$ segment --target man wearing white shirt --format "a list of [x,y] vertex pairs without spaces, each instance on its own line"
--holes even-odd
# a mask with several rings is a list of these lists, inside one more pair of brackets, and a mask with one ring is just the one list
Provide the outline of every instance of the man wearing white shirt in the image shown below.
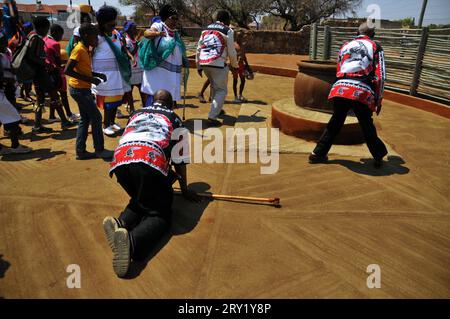
[[[212,99],[211,110],[208,116],[210,123],[218,126],[222,124],[216,119],[221,114],[228,91],[228,75],[229,69],[233,70],[238,68],[237,54],[234,43],[234,31],[230,28],[231,18],[229,12],[221,10],[217,14],[217,22],[210,25],[204,30],[198,43],[196,59],[198,71],[201,77],[204,72],[210,81],[212,89]],[[228,59],[230,60],[230,68],[227,64]]]

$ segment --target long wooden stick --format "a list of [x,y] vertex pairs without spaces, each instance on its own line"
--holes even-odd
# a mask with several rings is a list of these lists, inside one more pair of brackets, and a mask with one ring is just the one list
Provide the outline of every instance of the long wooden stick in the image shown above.
[[[248,201],[261,203],[265,203],[277,206],[280,205],[280,198],[268,198],[250,197],[242,196],[222,195],[206,193],[198,193],[199,196],[206,198],[220,200],[235,200]],[[176,190],[179,194],[181,191],[177,189],[178,190]]]

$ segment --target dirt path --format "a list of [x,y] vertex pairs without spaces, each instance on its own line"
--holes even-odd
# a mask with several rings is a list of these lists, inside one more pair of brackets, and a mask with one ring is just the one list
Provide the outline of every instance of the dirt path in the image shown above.
[[[189,166],[189,180],[197,190],[253,196],[280,196],[283,204],[282,209],[222,202],[206,202],[201,205],[192,205],[177,196],[174,207],[174,227],[147,265],[134,268],[129,280],[116,279],[111,266],[111,254],[102,231],[101,222],[105,216],[119,214],[128,201],[126,194],[107,174],[108,164],[101,161],[77,162],[74,158],[74,130],[30,142],[29,137],[24,143],[33,146],[37,152],[15,158],[3,157],[0,162],[0,295],[6,298],[245,298],[388,297],[450,297],[450,208],[449,191],[450,123],[447,119],[395,103],[387,102],[381,120],[383,129],[380,134],[404,159],[392,159],[382,171],[374,171],[367,162],[351,158],[333,157],[328,165],[311,166],[307,164],[307,155],[281,155],[279,173],[268,176],[260,175],[260,164],[193,164]],[[257,74],[256,80],[248,83],[247,99],[270,106],[274,101],[291,96],[294,79]],[[193,71],[188,91],[187,119],[205,118],[209,108],[194,98],[203,82]],[[379,264],[382,271],[382,289],[369,290],[366,285],[367,276],[366,269],[369,264]],[[81,267],[81,289],[68,289],[66,267],[75,263]],[[224,130],[233,126],[240,109],[239,105],[227,103]],[[107,139],[107,146],[112,149],[117,145],[118,139]]]

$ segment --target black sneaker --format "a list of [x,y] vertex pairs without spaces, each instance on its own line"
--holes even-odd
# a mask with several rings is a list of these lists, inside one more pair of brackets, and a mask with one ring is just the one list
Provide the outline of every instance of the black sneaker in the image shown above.
[[77,160],[81,160],[79,161],[85,160],[96,159],[97,157],[98,156],[94,153],[91,153],[86,151],[84,152],[77,152],[76,159]]
[[32,128],[32,132],[36,134],[47,133],[52,133],[53,131],[53,129],[51,128],[49,128],[41,126],[41,127],[38,128],[34,127]]
[[71,128],[75,126],[76,126],[76,124],[68,121],[64,122],[61,125],[61,129],[64,130]]
[[97,157],[106,160],[108,160],[113,158],[115,152],[113,151],[108,150],[104,149],[103,151],[96,151],[95,153]]
[[309,155],[309,163],[311,164],[315,164],[324,163],[328,161],[328,157],[326,156],[319,156],[313,153]]

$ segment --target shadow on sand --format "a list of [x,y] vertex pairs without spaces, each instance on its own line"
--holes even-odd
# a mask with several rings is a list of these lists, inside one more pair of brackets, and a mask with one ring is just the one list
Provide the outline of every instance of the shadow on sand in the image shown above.
[[11,264],[7,261],[2,258],[5,256],[1,255],[0,256],[0,279],[5,277],[5,275],[8,269],[10,268]]
[[73,128],[75,129],[65,130],[60,132],[60,134],[53,134],[51,139],[63,141],[64,140],[71,140],[76,138],[77,132],[77,128]]
[[[172,226],[170,232],[164,236],[150,254],[144,262],[132,262],[128,275],[123,279],[127,280],[131,280],[139,277],[142,272],[156,255],[167,245],[174,236],[179,236],[187,234],[193,231],[198,224],[204,212],[211,202],[208,200],[204,200],[199,203],[192,203],[179,196],[175,196],[174,199],[173,209]],[[210,189],[210,185],[200,182],[202,183],[194,183],[188,186],[192,189],[198,192],[206,192]]]
[[223,103],[226,105],[238,105],[251,104],[260,105],[264,106],[269,104],[268,103],[260,100],[252,100],[236,102],[231,100],[227,100]]
[[328,165],[340,165],[358,174],[379,177],[383,176],[400,175],[407,175],[410,171],[409,167],[403,166],[407,163],[400,157],[396,156],[389,156],[385,162],[382,168],[378,169],[374,168],[373,163],[374,163],[373,159],[362,159],[358,162],[347,160],[331,160],[326,163]]
[[181,103],[179,103],[174,109],[178,110],[182,110],[183,108],[183,107],[187,109],[196,109],[200,108],[199,106],[192,104],[188,104],[188,103],[184,105]]
[[[228,126],[233,127],[237,123],[257,123],[264,122],[268,119],[263,116],[257,116],[258,112],[256,112],[249,116],[244,116],[242,115],[238,117],[231,116],[227,114],[220,115],[219,117],[223,122],[223,126]],[[209,122],[207,119],[193,118],[194,119],[189,119],[184,122],[184,126],[193,134],[195,131],[195,126],[196,121],[201,121],[201,128],[206,129],[214,127]]]
[[195,118],[191,119],[189,119],[184,122],[184,127],[188,129],[192,135],[193,134],[194,134],[196,127],[195,128],[196,121],[200,121],[201,123],[201,128],[204,129],[210,128],[211,126],[208,121],[207,119]]
[[28,154],[24,154],[4,155],[1,160],[2,161],[12,162],[28,160],[36,159],[37,161],[41,161],[50,159],[60,155],[64,155],[67,153],[64,151],[53,151],[50,149],[38,149]]
[[256,123],[265,122],[267,119],[267,117],[262,116],[258,116],[258,114],[260,111],[258,110],[253,114],[249,116],[250,115],[240,115],[237,120],[238,123]]
[[[4,278],[7,271],[10,268],[11,264],[7,261],[3,259],[3,255],[0,255],[0,279]],[[5,299],[5,297],[1,296],[0,295],[0,299]]]

